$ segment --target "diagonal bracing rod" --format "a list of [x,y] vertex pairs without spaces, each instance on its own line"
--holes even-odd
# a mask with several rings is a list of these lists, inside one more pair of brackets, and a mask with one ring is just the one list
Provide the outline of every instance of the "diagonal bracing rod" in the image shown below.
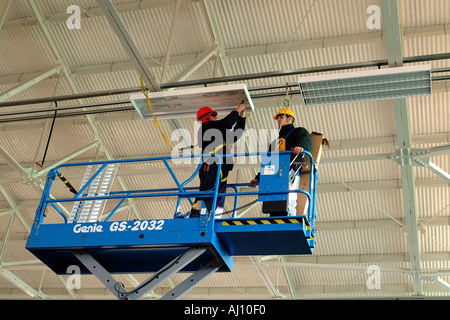
[[127,53],[133,63],[134,66],[141,76],[146,86],[152,91],[161,91],[161,90],[142,55],[139,51],[135,43],[131,37],[118,13],[110,0],[97,0],[98,4],[121,43],[124,49]]

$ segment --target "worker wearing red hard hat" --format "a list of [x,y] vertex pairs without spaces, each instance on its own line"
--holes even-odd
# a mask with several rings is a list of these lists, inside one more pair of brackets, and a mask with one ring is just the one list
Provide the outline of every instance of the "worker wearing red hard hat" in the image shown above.
[[197,120],[203,124],[204,123],[212,119],[210,118],[212,117],[217,118],[217,112],[212,110],[210,107],[205,106],[205,107],[200,108],[197,112]]
[[[203,107],[198,110],[197,115],[197,120],[202,123],[198,133],[198,141],[199,145],[202,149],[202,154],[207,154],[212,153],[220,155],[230,154],[231,145],[235,142],[242,136],[246,121],[245,114],[245,105],[241,103],[223,119],[217,120],[217,112],[208,107]],[[213,158],[208,158],[203,162],[199,172],[200,184],[200,191],[213,190],[215,185],[218,167],[217,161]],[[220,176],[219,188],[218,193],[226,193],[227,181],[228,174],[233,168],[233,164],[232,157],[223,157]],[[213,200],[213,197],[197,197],[191,211],[190,218],[200,217],[200,211],[198,207],[198,200],[204,201],[202,206],[211,212]],[[218,197],[216,204],[216,218],[221,218],[225,201],[225,197]]]

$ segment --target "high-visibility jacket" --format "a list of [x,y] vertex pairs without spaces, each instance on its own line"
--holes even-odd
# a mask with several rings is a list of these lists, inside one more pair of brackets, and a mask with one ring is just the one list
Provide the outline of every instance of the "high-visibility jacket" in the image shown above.
[[[307,129],[300,127],[296,127],[292,124],[289,124],[282,127],[279,132],[279,136],[276,142],[278,145],[278,151],[289,151],[295,147],[301,147],[305,150],[310,152],[312,149],[312,141],[311,136]],[[259,173],[255,177],[259,182],[260,173]],[[272,151],[273,142],[269,147],[269,151]],[[295,154],[291,156],[291,161],[295,158]]]

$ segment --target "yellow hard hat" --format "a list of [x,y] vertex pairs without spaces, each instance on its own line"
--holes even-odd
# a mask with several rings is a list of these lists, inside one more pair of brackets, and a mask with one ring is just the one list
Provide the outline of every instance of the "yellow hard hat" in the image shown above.
[[279,115],[282,115],[291,116],[295,122],[295,117],[293,111],[292,111],[289,109],[286,110],[286,108],[281,108],[278,112],[274,117],[275,121]]

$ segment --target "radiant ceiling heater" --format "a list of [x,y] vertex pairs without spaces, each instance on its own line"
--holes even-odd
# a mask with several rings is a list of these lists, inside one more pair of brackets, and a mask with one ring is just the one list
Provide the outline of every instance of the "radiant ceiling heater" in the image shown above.
[[[195,88],[167,91],[149,92],[148,95],[155,116],[159,119],[169,119],[185,117],[195,117],[199,108],[208,106],[219,113],[235,110],[238,104],[242,102],[246,104],[246,112],[251,112],[255,109],[249,93],[245,84],[234,84],[229,85]],[[130,98],[131,102],[138,112],[143,120],[154,119],[145,97],[143,93],[138,94],[133,94]]]
[[302,77],[298,79],[301,94],[305,106],[310,106],[336,104],[375,100],[380,100],[424,96],[428,96],[432,95],[431,70],[430,64],[413,66],[390,68],[373,70]]

